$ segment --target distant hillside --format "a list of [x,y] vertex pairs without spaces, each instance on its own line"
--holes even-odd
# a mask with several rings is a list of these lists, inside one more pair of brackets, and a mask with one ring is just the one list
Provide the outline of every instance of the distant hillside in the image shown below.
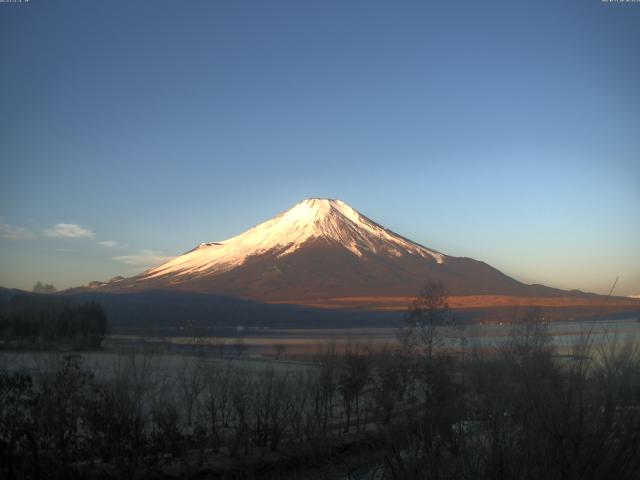
[[[402,319],[412,298],[407,298],[404,305],[398,304],[394,310],[373,310],[362,308],[323,308],[286,304],[269,304],[220,295],[173,291],[153,291],[123,294],[97,292],[78,293],[71,296],[75,301],[94,300],[103,305],[115,331],[162,328],[177,334],[184,329],[202,334],[216,334],[216,329],[234,328],[238,326],[280,328],[340,328],[364,326],[396,326]],[[462,322],[487,321],[508,321],[526,314],[534,309],[552,319],[578,319],[627,317],[640,314],[640,302],[598,304],[565,303],[561,301],[540,302],[504,303],[498,299],[482,304],[472,301],[467,297],[451,297],[449,301],[457,318]]]
[[359,325],[386,325],[393,324],[401,319],[402,313],[396,312],[381,312],[362,310],[334,310],[293,305],[273,305],[221,295],[174,291],[150,291],[121,294],[94,292],[86,292],[69,295],[73,300],[94,300],[103,305],[114,329],[163,328],[181,328],[201,330],[208,328],[234,328],[238,326],[265,327],[337,327]]
[[[82,292],[49,295],[33,293],[15,289],[0,288],[0,302],[5,302],[12,296],[33,296],[54,299],[61,303],[69,301],[75,305],[92,299],[103,306],[113,333],[132,331],[139,333],[161,330],[170,335],[178,335],[191,332],[202,334],[219,335],[221,330],[235,330],[237,326],[264,328],[340,328],[364,326],[395,326],[400,322],[412,297],[396,300],[393,309],[381,308],[375,310],[363,308],[347,308],[337,303],[334,308],[323,308],[286,304],[269,304],[221,295],[174,291],[156,291],[129,293]],[[565,303],[560,299],[532,299],[508,297],[492,299],[467,297],[451,297],[449,301],[455,315],[462,322],[493,321],[509,321],[535,309],[551,319],[627,318],[640,315],[640,302],[616,298],[609,304],[595,304]],[[361,304],[378,308],[377,299],[364,299]],[[381,305],[388,305],[383,298]]]
[[10,288],[0,287],[0,301],[5,301],[12,297],[16,295],[25,294],[31,294],[31,292],[25,291],[23,290]]

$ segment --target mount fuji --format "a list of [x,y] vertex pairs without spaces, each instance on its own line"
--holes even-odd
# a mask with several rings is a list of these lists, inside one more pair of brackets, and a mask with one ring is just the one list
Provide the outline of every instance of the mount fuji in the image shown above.
[[118,277],[108,283],[92,282],[91,287],[100,291],[119,293],[152,290],[171,290],[221,294],[273,303],[297,303],[318,306],[335,303],[337,299],[360,299],[356,303],[366,302],[366,298],[413,298],[427,279],[442,281],[452,295],[504,295],[524,297],[541,296],[566,296],[569,292],[538,285],[526,285],[504,274],[486,263],[469,258],[450,256],[414,242],[383,227],[340,200],[312,198],[303,201],[273,218],[225,241],[205,243],[161,265],[129,278]]

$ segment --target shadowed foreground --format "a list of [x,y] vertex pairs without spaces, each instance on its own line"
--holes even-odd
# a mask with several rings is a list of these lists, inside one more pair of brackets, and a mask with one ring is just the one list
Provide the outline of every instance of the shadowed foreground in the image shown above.
[[467,348],[463,337],[461,352],[454,356],[443,354],[441,330],[430,329],[429,307],[423,307],[401,332],[401,346],[394,351],[374,352],[354,347],[339,355],[329,349],[312,362],[289,368],[277,361],[248,369],[241,358],[214,358],[210,355],[185,356],[170,369],[158,367],[160,354],[150,351],[124,357],[107,369],[90,369],[79,355],[53,355],[35,370],[23,371],[6,367],[0,375],[0,466],[4,478],[244,478],[368,478],[385,479],[442,478],[529,478],[533,479],[636,478],[640,471],[640,358],[637,344],[612,343],[593,346],[588,336],[567,355],[558,355],[552,346],[546,322],[534,319],[512,325],[508,341],[491,353]]

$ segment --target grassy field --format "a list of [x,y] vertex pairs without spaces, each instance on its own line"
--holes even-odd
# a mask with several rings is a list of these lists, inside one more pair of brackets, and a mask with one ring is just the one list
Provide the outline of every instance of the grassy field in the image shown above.
[[[640,299],[625,297],[608,297],[604,296],[584,297],[528,297],[501,295],[470,295],[466,296],[448,296],[449,306],[453,309],[483,308],[498,307],[583,307],[597,308],[600,312],[604,309],[611,309],[615,311],[640,311]],[[320,308],[336,309],[343,308],[359,308],[388,311],[405,311],[415,298],[400,296],[361,296],[357,297],[337,297],[311,301],[307,300],[279,302],[270,303],[285,303],[305,305]]]

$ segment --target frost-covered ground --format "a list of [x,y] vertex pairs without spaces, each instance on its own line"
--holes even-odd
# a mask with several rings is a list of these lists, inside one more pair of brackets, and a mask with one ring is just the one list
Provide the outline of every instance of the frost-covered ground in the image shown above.
[[152,352],[70,352],[45,352],[33,351],[7,352],[0,352],[0,368],[12,371],[20,371],[36,375],[56,371],[62,363],[65,355],[77,355],[85,367],[92,371],[97,378],[109,378],[124,374],[145,376],[153,373],[162,372],[163,376],[171,379],[179,377],[184,371],[202,367],[209,369],[223,370],[230,369],[237,372],[259,374],[272,369],[282,375],[300,375],[315,367],[311,363],[286,360],[276,360],[268,358],[221,358],[205,355]]

